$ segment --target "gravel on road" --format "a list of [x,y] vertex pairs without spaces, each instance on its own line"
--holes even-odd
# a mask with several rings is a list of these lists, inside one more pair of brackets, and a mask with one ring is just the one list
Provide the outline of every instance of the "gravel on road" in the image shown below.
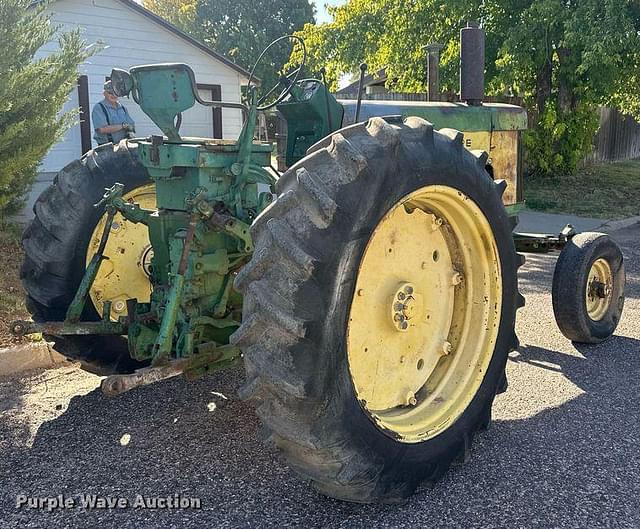
[[[574,346],[561,335],[554,322],[550,296],[551,277],[556,255],[528,255],[519,282],[528,304],[519,313],[517,328],[522,348],[511,355],[508,365],[509,390],[494,403],[492,428],[476,437],[468,463],[455,465],[436,487],[421,490],[404,505],[354,505],[322,497],[290,471],[274,448],[262,441],[263,434],[251,405],[239,400],[236,393],[245,378],[240,367],[189,383],[179,378],[135,390],[116,398],[106,398],[98,389],[100,378],[71,365],[0,381],[0,528],[198,528],[286,527],[367,528],[374,527],[459,528],[640,528],[640,235],[639,225],[614,233],[624,249],[627,268],[627,298],[622,321],[614,338],[595,346]],[[133,502],[137,495],[152,497],[179,496],[199,498],[201,509],[86,508],[78,506],[80,494],[122,498]],[[15,508],[18,494],[34,497],[62,496],[76,500],[75,508],[46,510]]]

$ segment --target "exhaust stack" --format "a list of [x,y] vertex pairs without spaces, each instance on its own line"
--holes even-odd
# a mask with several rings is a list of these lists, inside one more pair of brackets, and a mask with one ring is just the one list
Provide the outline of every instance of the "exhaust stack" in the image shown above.
[[482,105],[484,97],[484,78],[485,56],[485,34],[484,29],[480,28],[478,24],[474,22],[468,22],[466,27],[460,30],[460,99],[471,106],[477,106]]
[[436,43],[432,43],[422,47],[427,53],[427,84],[428,88],[427,97],[428,101],[440,101],[440,52],[443,47],[442,44]]

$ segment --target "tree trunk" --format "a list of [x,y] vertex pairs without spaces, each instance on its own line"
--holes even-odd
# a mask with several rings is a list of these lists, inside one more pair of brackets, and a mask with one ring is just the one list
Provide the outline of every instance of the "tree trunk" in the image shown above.
[[561,113],[568,113],[575,109],[576,102],[573,90],[573,84],[571,81],[571,65],[567,64],[571,55],[571,51],[568,49],[560,46],[557,50],[559,63],[558,86],[558,108]]
[[552,77],[552,64],[551,60],[547,58],[544,62],[538,69],[536,73],[536,104],[539,116],[543,115],[546,105],[547,100],[551,97]]

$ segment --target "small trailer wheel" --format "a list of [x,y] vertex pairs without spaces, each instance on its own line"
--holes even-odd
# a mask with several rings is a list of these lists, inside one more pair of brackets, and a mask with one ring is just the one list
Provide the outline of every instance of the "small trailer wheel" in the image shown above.
[[583,343],[598,343],[612,335],[618,325],[624,305],[624,294],[625,276],[623,256],[620,248],[614,240],[606,234],[593,232],[585,232],[577,235],[567,242],[558,259],[553,276],[552,301],[556,321],[562,333],[572,341]]

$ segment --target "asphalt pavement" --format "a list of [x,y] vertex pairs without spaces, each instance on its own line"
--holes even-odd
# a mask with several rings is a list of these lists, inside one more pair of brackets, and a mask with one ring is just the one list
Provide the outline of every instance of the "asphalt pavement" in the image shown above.
[[[106,398],[98,391],[99,378],[69,366],[0,381],[0,528],[43,527],[138,528],[192,527],[196,528],[287,527],[368,528],[372,527],[459,528],[640,528],[640,224],[614,233],[624,249],[627,269],[627,297],[623,317],[615,337],[600,345],[575,347],[561,335],[554,322],[550,296],[551,277],[556,255],[529,255],[519,279],[528,304],[519,313],[517,328],[522,346],[508,361],[509,390],[494,402],[492,428],[476,437],[468,463],[455,465],[435,488],[421,490],[404,505],[353,505],[322,497],[291,473],[273,447],[262,443],[259,424],[250,404],[240,401],[235,394],[244,377],[241,368],[219,373],[190,383],[177,379],[135,390],[116,398]],[[138,494],[151,497],[181,495],[200,499],[201,509],[86,509],[78,507],[48,511],[15,507],[17,495],[36,497],[64,496],[78,502],[81,494],[126,498],[132,503]]]

